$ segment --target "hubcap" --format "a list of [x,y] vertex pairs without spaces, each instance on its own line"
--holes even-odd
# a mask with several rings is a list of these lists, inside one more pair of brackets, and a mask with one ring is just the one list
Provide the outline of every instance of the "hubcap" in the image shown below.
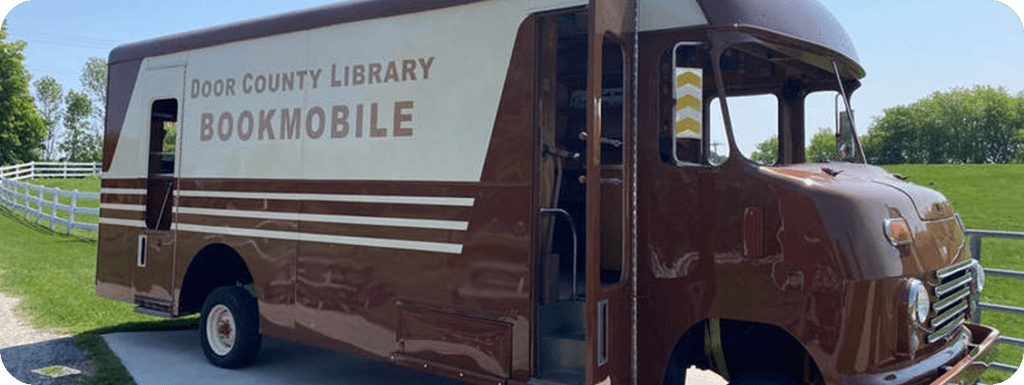
[[224,356],[230,352],[234,344],[236,336],[236,327],[234,318],[232,313],[226,306],[219,304],[211,309],[205,325],[207,341],[213,352],[220,356]]

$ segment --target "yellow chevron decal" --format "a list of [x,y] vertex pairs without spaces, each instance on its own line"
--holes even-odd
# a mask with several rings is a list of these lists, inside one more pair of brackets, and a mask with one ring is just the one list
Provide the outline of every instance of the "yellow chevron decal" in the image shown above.
[[700,112],[702,107],[701,102],[698,98],[692,95],[684,95],[676,99],[676,111],[681,110],[687,107],[690,107],[699,112]]
[[691,118],[684,118],[676,123],[676,136],[682,138],[692,138],[701,139],[701,123]]
[[682,87],[687,84],[691,84],[699,89],[702,87],[702,81],[701,76],[697,74],[689,71],[679,73],[676,77],[676,88]]

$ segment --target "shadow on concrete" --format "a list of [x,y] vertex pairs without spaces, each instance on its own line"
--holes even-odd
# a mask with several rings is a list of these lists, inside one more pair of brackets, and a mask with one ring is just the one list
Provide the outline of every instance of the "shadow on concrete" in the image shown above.
[[[48,341],[0,349],[0,359],[7,370],[14,378],[21,382],[34,385],[56,385],[77,384],[81,383],[83,375],[91,375],[95,370],[92,364],[88,362],[86,352],[74,346],[74,337],[68,337]],[[48,367],[55,365],[61,365],[79,370],[83,374],[52,378],[31,372],[32,370]],[[0,377],[5,377],[1,372]],[[3,381],[5,385],[9,382]]]

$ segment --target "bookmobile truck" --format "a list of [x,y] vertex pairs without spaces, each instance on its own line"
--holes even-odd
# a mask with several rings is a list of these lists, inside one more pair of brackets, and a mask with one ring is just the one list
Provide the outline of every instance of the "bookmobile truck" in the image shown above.
[[[985,280],[980,266],[967,255],[962,223],[944,196],[865,163],[847,99],[865,75],[848,35],[825,8],[813,0],[748,1],[738,0],[370,0],[346,2],[120,46],[110,54],[96,286],[98,296],[134,303],[138,312],[169,318],[199,313],[201,349],[212,364],[236,369],[255,361],[262,334],[382,360],[479,384],[679,384],[690,366],[713,370],[734,384],[972,384],[991,362],[997,330],[967,322]],[[728,101],[748,95],[769,95],[778,101],[778,114],[762,122],[778,138],[777,161],[769,167],[750,161],[739,152]],[[807,164],[805,152],[805,99],[820,92],[836,99],[837,163]],[[714,158],[709,127],[721,119],[731,152],[724,162]]]

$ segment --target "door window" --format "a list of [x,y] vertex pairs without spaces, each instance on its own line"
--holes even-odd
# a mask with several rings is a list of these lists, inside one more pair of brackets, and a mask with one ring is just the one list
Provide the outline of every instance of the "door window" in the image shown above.
[[165,230],[170,229],[172,205],[173,177],[174,173],[177,131],[178,101],[174,99],[162,99],[154,102],[151,109],[147,188],[147,202],[146,219],[147,229]]

